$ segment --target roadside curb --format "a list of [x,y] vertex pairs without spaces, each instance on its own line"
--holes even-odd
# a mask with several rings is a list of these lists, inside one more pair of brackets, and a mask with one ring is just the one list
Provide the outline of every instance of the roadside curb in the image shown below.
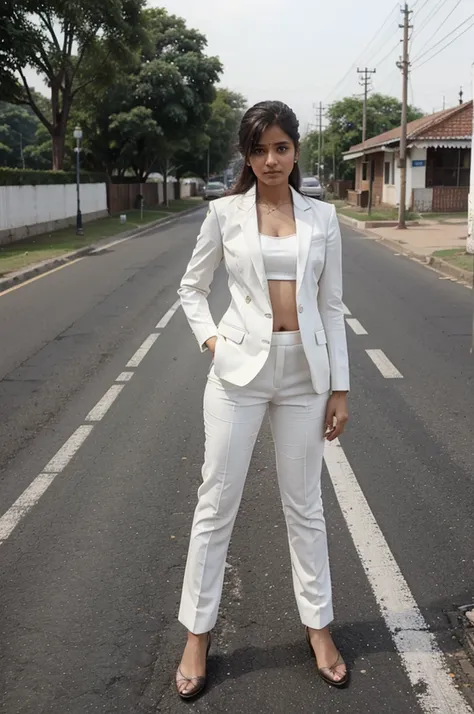
[[175,214],[157,220],[138,228],[123,232],[100,240],[85,247],[60,256],[36,263],[22,270],[13,272],[0,279],[0,294],[9,289],[40,275],[48,272],[64,264],[99,250],[105,250],[108,246],[123,240],[139,237],[149,232],[167,225],[174,222],[183,217],[199,211],[204,207],[204,202],[195,207],[190,208]]
[[[378,220],[370,221],[360,221],[356,219],[346,216],[338,212],[337,214],[340,222],[355,228],[362,231],[369,229],[384,227],[394,227],[398,225],[398,221],[376,221]],[[407,225],[411,226],[420,225],[419,221],[406,221]]]
[[368,231],[364,222],[357,221],[338,214],[340,222],[355,228],[374,241],[382,243],[387,247],[410,258],[429,266],[446,275],[463,281],[472,286],[474,282],[474,278],[473,273],[452,265],[448,262],[436,256],[420,254],[408,249],[403,241],[397,241]]

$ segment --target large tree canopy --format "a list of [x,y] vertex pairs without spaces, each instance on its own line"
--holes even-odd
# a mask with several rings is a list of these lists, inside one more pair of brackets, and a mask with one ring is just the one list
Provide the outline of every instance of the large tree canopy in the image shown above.
[[[327,111],[327,127],[324,131],[323,143],[324,147],[324,174],[329,175],[335,172],[340,179],[350,175],[354,167],[343,162],[342,155],[352,146],[362,142],[363,106],[363,100],[357,97],[347,97],[330,105]],[[369,97],[367,104],[367,138],[376,136],[401,125],[401,102],[396,98],[380,94],[374,94]],[[318,164],[318,132],[313,132],[304,139],[302,150],[303,167],[308,173],[313,173]],[[414,107],[408,106],[408,122],[420,117],[424,114]]]
[[[132,48],[138,45],[142,37],[142,12],[144,0],[59,0],[8,0],[0,12],[0,97],[15,103],[28,103],[51,136],[53,152],[53,168],[58,169],[63,166],[66,129],[72,106],[78,95],[88,86],[101,80],[110,82],[110,59],[126,57]],[[25,70],[27,66],[32,67],[48,86],[51,97],[51,116],[46,115],[36,100],[26,76]]]

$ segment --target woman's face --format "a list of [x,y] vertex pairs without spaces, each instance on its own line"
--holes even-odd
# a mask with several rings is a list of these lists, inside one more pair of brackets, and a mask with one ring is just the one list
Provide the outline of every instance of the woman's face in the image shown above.
[[248,159],[248,164],[252,169],[259,182],[269,186],[275,186],[284,183],[288,183],[288,179],[294,167],[296,161],[298,157],[292,140],[278,125],[274,125],[265,130],[262,134],[259,142]]

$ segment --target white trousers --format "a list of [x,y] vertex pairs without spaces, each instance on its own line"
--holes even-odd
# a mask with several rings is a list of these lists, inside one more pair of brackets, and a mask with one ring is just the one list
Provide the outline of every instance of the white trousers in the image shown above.
[[203,482],[198,491],[198,501],[193,522],[179,614],[179,621],[190,631],[198,635],[211,630],[216,623],[223,584],[227,551],[254,447],[265,414],[268,407],[275,448],[278,480],[288,534],[295,596],[302,624],[317,629],[325,627],[333,618],[330,571],[329,567],[326,530],[321,494],[321,472],[324,447],[324,423],[328,394],[316,394],[313,390],[309,368],[303,349],[299,332],[274,332],[268,360],[256,378],[243,388],[218,380],[211,367],[204,396],[205,456],[202,472]]

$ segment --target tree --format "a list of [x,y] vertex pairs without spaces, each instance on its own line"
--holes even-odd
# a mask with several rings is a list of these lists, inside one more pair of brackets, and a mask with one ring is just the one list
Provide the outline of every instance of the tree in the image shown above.
[[[333,163],[335,164],[337,176],[341,178],[349,178],[353,176],[354,168],[343,161],[342,156],[352,146],[362,142],[363,100],[357,97],[347,97],[332,104],[327,111],[328,125],[324,132],[324,152],[325,176],[332,172]],[[369,97],[367,104],[367,138],[374,137],[401,125],[401,103],[398,99],[380,94],[374,94]],[[318,132],[313,132],[305,138],[303,145],[303,151],[309,165],[318,165]],[[423,116],[421,111],[409,105],[408,110],[408,122]]]
[[167,14],[163,9],[146,10],[143,15],[146,37],[136,57],[128,64],[116,68],[114,82],[98,89],[92,85],[86,89],[76,103],[72,118],[84,129],[84,159],[90,168],[105,170],[110,175],[132,170],[139,181],[145,181],[151,171],[158,170],[165,176],[182,164],[176,157],[197,148],[202,151],[203,132],[211,112],[211,104],[215,96],[214,86],[222,69],[219,59],[205,55],[206,37],[187,27],[183,19]]
[[205,51],[208,42],[203,34],[187,27],[183,19],[167,13],[165,9],[149,9],[144,13],[150,41],[143,54],[144,63],[139,73],[136,97],[146,107],[151,109],[162,130],[162,135],[157,145],[157,164],[164,177],[165,201],[167,201],[166,182],[173,160],[178,153],[188,151],[193,143],[194,138],[202,132],[211,114],[211,104],[215,97],[215,85],[222,71],[222,66],[218,58],[206,56]]
[[[52,137],[53,169],[59,169],[63,166],[66,129],[72,106],[78,96],[89,84],[110,81],[110,59],[128,56],[131,48],[135,47],[142,36],[141,14],[145,0],[77,0],[70,2],[60,0],[8,0],[8,18],[0,33],[0,95],[17,104],[28,103]],[[28,64],[44,79],[51,93],[51,117],[46,116],[36,100],[25,74],[25,68]]]
[[[28,168],[33,169],[46,168],[50,167],[51,149],[50,137],[33,112],[30,107],[19,106],[0,101],[0,165],[8,166],[14,168]],[[36,101],[45,103],[44,110],[47,114],[47,104],[42,96],[37,96]],[[44,161],[44,151],[50,156]]]
[[191,173],[202,178],[207,177],[208,164],[211,174],[218,174],[228,166],[236,151],[238,138],[238,128],[247,103],[242,95],[223,88],[217,88],[216,96],[210,108],[211,114],[204,131],[195,137],[188,151],[181,151],[175,158],[179,168],[178,174]]

